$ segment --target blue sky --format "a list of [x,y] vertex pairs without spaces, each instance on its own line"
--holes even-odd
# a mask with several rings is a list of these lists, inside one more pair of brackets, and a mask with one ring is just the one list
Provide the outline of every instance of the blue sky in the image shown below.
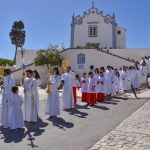
[[[11,29],[13,22],[18,20],[22,20],[25,25],[26,35],[26,39],[24,47],[25,49],[32,50],[48,48],[50,44],[55,44],[59,45],[63,42],[65,43],[65,47],[70,47],[70,29],[71,17],[74,12],[76,16],[77,15],[82,15],[84,11],[87,11],[91,6],[92,0],[4,0],[0,0],[0,57],[6,58],[13,59],[15,50],[15,46],[11,44],[10,38],[9,37],[9,33]],[[149,14],[150,16],[150,0],[93,0],[95,2],[95,6],[100,10],[104,11],[104,14],[111,14],[115,11],[117,23],[121,26],[125,27],[127,30],[127,48],[150,48],[150,19]]]

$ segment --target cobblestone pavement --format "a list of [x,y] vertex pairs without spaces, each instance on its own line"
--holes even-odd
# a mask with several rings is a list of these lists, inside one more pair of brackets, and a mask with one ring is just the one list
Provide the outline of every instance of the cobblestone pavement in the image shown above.
[[[98,142],[91,148],[88,150],[150,150],[150,101],[147,101],[145,104],[129,117],[125,120],[117,127],[112,131],[109,133]],[[147,94],[144,96],[147,96],[148,92]]]

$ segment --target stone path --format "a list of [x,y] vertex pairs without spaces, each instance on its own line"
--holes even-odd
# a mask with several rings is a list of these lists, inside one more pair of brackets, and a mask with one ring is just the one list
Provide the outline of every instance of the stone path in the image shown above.
[[[112,131],[105,136],[91,148],[88,150],[150,150],[150,101],[147,101],[145,104],[129,117],[125,120],[117,127]],[[148,92],[145,96],[147,96]]]

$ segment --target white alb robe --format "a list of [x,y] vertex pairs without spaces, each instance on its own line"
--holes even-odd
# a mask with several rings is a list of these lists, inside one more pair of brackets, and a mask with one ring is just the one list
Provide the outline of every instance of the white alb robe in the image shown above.
[[1,125],[2,125],[7,128],[8,127],[10,126],[9,119],[10,121],[10,100],[12,92],[12,90],[11,92],[13,86],[15,86],[15,81],[11,75],[7,76],[4,78],[4,88],[2,98],[1,118]]
[[16,94],[12,94],[11,96],[10,103],[10,129],[15,129],[24,127],[23,111],[22,110],[23,99],[20,95]]
[[64,85],[62,95],[63,109],[67,109],[74,108],[74,104],[73,89],[73,81],[75,78],[75,73],[71,71],[66,73],[65,73],[62,75],[61,80],[65,81],[64,82]]
[[60,115],[60,102],[59,98],[58,89],[61,83],[61,79],[59,75],[53,75],[50,80],[50,81],[52,88],[52,92],[48,94],[47,102],[46,103],[46,109],[45,113],[46,115],[55,116]]
[[106,86],[107,94],[111,94],[112,93],[112,89],[114,80],[114,72],[111,70],[107,70],[105,74],[106,76]]
[[36,79],[32,78],[25,78],[24,83],[24,88],[26,92],[24,94],[24,115],[25,121],[32,122],[37,122],[37,116],[39,109],[39,100],[38,89]]
[[81,86],[81,92],[83,93],[87,93],[88,79],[89,78],[84,78],[82,77],[80,82]]
[[122,88],[123,92],[125,90],[128,90],[128,76],[127,71],[122,71],[120,75],[121,76]]

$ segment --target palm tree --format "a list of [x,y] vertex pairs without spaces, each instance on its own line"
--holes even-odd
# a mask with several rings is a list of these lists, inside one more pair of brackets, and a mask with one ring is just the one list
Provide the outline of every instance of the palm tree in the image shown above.
[[12,44],[15,45],[16,49],[15,50],[15,54],[14,61],[16,64],[16,60],[17,50],[18,48],[22,48],[25,42],[25,36],[24,23],[21,21],[15,21],[13,24],[11,31],[9,34]]
[[40,50],[37,54],[37,56],[34,60],[36,66],[42,66],[46,65],[48,69],[49,72],[51,68],[49,67],[56,66],[61,66],[63,58],[62,59],[62,55],[61,57],[58,50],[58,46],[52,46],[46,50]]

